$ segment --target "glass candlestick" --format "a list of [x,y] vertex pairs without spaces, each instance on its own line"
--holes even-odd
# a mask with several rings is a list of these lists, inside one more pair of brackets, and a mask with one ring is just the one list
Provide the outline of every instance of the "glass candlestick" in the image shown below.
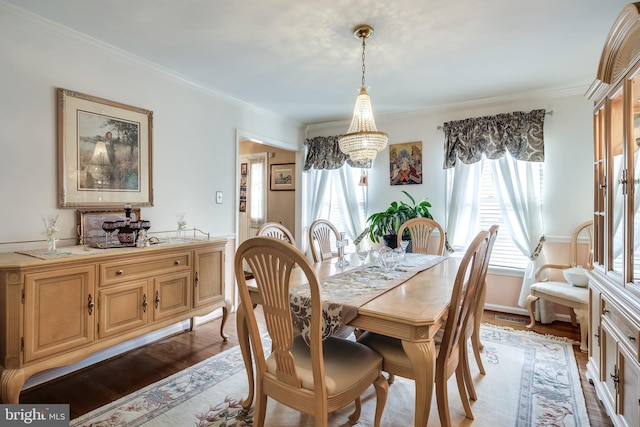
[[43,234],[46,238],[47,246],[47,252],[56,252],[56,240],[54,236],[58,229],[56,226],[56,223],[58,219],[58,215],[52,214],[54,215],[41,215],[42,220],[45,227]]
[[186,226],[185,214],[184,212],[176,213],[177,225],[176,239],[180,240],[180,239],[184,238],[185,234]]
[[338,251],[338,260],[336,264],[339,267],[345,267],[351,263],[345,258],[345,253],[344,248],[348,245],[348,241],[346,238],[346,232],[340,232],[340,239],[336,243]]

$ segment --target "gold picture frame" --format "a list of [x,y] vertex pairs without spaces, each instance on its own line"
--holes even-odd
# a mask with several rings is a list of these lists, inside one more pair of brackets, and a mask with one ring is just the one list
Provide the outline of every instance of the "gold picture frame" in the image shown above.
[[403,185],[422,184],[423,180],[422,165],[422,141],[414,141],[405,143],[389,144],[389,157],[390,185]]
[[[78,226],[77,224],[78,242],[79,245],[91,245],[95,243],[105,243],[105,232],[102,228],[102,224],[106,221],[125,220],[125,213],[124,209],[77,209],[77,216]],[[140,220],[140,209],[131,209],[131,221]]]
[[295,190],[295,163],[286,163],[282,164],[272,164],[270,171],[270,191],[291,191]]
[[124,206],[127,202],[133,206],[153,206],[152,167],[152,146],[153,112],[148,110],[65,89],[57,88],[58,149],[58,207],[107,207]]

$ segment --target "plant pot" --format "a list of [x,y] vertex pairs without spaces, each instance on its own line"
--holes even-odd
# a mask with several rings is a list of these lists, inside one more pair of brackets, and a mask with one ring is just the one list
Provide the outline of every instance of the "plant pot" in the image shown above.
[[386,234],[382,236],[385,246],[389,247],[389,248],[393,249],[397,247],[397,235],[395,234]]

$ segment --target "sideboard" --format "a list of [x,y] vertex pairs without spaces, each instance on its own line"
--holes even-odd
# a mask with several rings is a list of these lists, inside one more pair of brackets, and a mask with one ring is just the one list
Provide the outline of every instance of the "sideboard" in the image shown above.
[[162,243],[145,248],[113,248],[103,250],[80,246],[61,248],[53,255],[39,256],[38,251],[29,251],[21,253],[0,253],[0,399],[2,403],[17,404],[25,380],[35,373],[77,362],[94,353],[182,321],[190,320],[189,327],[194,328],[194,317],[208,314],[219,308],[223,309],[221,335],[226,340],[223,330],[232,305],[225,298],[225,250],[227,239],[212,239]]

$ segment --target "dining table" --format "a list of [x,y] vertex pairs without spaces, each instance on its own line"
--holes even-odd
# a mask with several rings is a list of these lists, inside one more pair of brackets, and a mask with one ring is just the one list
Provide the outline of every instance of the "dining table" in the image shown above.
[[[414,426],[423,427],[427,425],[432,400],[436,370],[437,353],[435,339],[438,330],[443,327],[447,316],[452,291],[461,258],[449,256],[442,257],[432,256],[431,260],[425,269],[416,269],[406,274],[397,274],[391,284],[360,304],[353,316],[349,316],[346,325],[359,329],[400,339],[404,350],[411,362],[415,377],[415,407]],[[248,397],[241,403],[245,409],[250,409],[254,398],[254,378],[248,329],[245,319],[245,307],[239,303],[236,316],[238,339],[245,365],[249,384]],[[356,256],[350,255],[348,266],[339,262],[337,257],[312,264],[322,286],[327,281],[347,275],[357,275],[362,263]],[[294,268],[291,273],[290,288],[293,290],[308,283],[300,268]],[[261,304],[261,297],[256,285],[249,279],[247,283],[253,306]],[[372,273],[376,272],[379,267],[374,263],[365,263],[364,269]]]

